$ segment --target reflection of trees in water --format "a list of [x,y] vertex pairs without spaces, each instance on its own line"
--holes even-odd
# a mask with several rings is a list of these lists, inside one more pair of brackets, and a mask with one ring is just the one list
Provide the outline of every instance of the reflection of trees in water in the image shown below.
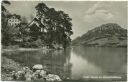
[[106,48],[90,47],[74,47],[73,50],[74,54],[75,52],[77,56],[81,56],[82,58],[87,60],[89,62],[101,68],[103,71],[104,72],[108,74],[119,74],[117,75],[122,74],[126,72],[125,68],[126,64],[126,55],[127,53],[125,48]]
[[57,50],[59,51],[49,51],[47,54],[43,55],[42,59],[41,57],[41,63],[45,66],[46,66],[48,70],[47,71],[51,73],[56,74],[63,78],[65,78],[69,77],[70,79],[71,73],[71,63],[69,63],[70,56],[70,52],[65,52],[61,50]]
[[43,51],[39,50],[41,51],[29,51],[10,53],[11,52],[7,53],[3,53],[3,55],[9,58],[14,60],[15,61],[20,63],[25,66],[31,67],[36,64],[41,64],[45,66],[46,66],[47,70],[49,73],[53,73],[58,75],[63,78],[63,79],[69,77],[70,79],[71,73],[71,66],[72,66],[70,62],[69,64],[70,54],[70,50],[65,51],[61,50],[44,50],[46,51],[42,50]]

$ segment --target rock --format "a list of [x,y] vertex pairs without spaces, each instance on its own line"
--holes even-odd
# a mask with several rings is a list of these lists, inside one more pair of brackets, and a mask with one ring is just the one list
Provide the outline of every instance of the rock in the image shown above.
[[67,77],[68,80],[71,78]]
[[32,77],[32,73],[34,73],[30,70],[28,68],[25,74],[25,77],[28,82],[29,79],[30,81]]
[[62,81],[58,75],[50,74],[48,74],[46,78],[47,81]]
[[55,75],[55,79],[58,81],[62,81],[58,75]]
[[26,72],[25,77],[27,81],[31,80],[32,76],[32,74],[31,73],[27,73]]
[[30,71],[30,68],[29,68],[25,66],[24,68],[23,66],[23,70],[28,70],[29,69]]
[[42,68],[44,67],[40,64],[36,64],[38,65],[34,65],[33,68],[33,69],[38,70],[44,69]]
[[42,77],[46,77],[46,71],[42,70],[41,69],[40,74]]
[[18,71],[18,72],[14,74],[13,78],[19,80],[25,79],[24,75],[25,75],[24,71]]
[[53,78],[53,74],[49,74],[45,77],[46,79],[46,81],[53,81],[54,79]]
[[47,81],[62,81],[58,75],[52,74],[48,74],[47,76],[47,73],[44,69],[43,71],[43,66],[41,65],[34,65],[33,68],[35,71],[29,70],[31,69],[27,67],[23,67],[22,70],[15,72],[17,71],[12,71],[11,75],[12,75],[13,80],[20,80],[24,81],[24,80],[28,81],[35,80],[42,80],[40,79]]
[[47,77],[50,78],[54,77],[54,75],[52,74],[48,74]]
[[33,73],[32,76],[32,80],[37,80],[38,76],[36,73]]
[[24,73],[33,72],[29,69],[31,68],[25,67],[24,68],[23,66],[22,71],[24,71]]
[[43,78],[42,74],[41,76],[41,71],[43,70],[35,70],[37,71],[33,72],[32,77],[35,81],[36,80]]

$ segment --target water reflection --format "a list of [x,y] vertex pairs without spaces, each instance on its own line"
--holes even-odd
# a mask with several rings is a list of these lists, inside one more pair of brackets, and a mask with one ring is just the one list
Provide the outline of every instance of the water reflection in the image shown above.
[[94,75],[102,73],[101,68],[100,68],[93,64],[89,62],[88,61],[86,58],[83,58],[79,56],[78,57],[76,53],[72,52],[71,54],[71,58],[70,62],[73,64],[72,69],[72,79],[79,79],[83,77],[83,76],[90,75]]
[[125,48],[106,48],[88,47],[73,47],[70,51],[70,49],[65,50],[67,51],[60,50],[54,51],[56,50],[48,50],[30,51],[19,51],[3,53],[2,55],[12,59],[17,62],[21,63],[24,67],[25,66],[31,67],[36,64],[41,64],[47,67],[47,71],[50,73],[53,73],[59,75],[61,78],[66,79],[64,78],[80,79],[84,77],[82,76],[91,75],[122,75],[126,74],[126,70],[127,62],[126,60],[127,56],[127,49]]
[[[75,78],[79,77],[79,78],[85,75],[121,75],[121,76],[126,74],[127,64],[126,57],[127,59],[127,49],[125,48],[104,48],[88,47],[74,47],[72,50],[71,58],[70,62],[73,64],[72,69],[72,77]],[[76,61],[78,62],[75,62]]]
[[70,62],[69,64],[70,55],[70,51],[67,52],[60,50],[55,51],[53,50],[48,51],[50,50],[43,50],[41,51],[23,51],[25,52],[21,51],[23,52],[16,51],[14,54],[14,52],[10,53],[12,52],[7,53],[3,53],[3,56],[5,56],[12,59],[17,62],[21,63],[23,66],[27,66],[31,68],[33,65],[37,64],[41,64],[45,66],[46,66],[48,74],[49,73],[51,73],[59,75],[62,79],[70,78],[71,76],[71,66],[72,66]]

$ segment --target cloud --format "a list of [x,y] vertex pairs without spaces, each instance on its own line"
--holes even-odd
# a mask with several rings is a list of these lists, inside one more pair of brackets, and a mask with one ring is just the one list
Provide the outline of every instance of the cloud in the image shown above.
[[113,14],[107,10],[105,8],[106,4],[105,6],[103,2],[98,2],[95,4],[85,12],[84,19],[85,22],[90,23],[95,23],[99,22],[98,23],[103,22],[110,21],[108,20],[113,20],[114,16],[114,14]]
[[96,9],[100,7],[100,4],[103,2],[98,2],[95,4],[90,8],[86,11],[86,14],[90,14],[94,13]]
[[96,10],[94,14],[86,14],[84,17],[84,21],[87,22],[91,23],[92,22],[98,22],[103,21],[101,22],[106,21],[108,21],[113,19],[114,17],[114,15],[106,10]]

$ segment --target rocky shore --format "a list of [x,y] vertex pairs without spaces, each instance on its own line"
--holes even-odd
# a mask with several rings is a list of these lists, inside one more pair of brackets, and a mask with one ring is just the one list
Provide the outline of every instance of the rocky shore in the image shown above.
[[11,73],[12,71],[16,71],[21,70],[22,66],[18,63],[14,61],[13,60],[6,57],[2,56],[1,61],[2,62],[1,65],[2,63],[1,68],[1,75],[2,73],[1,78],[3,80],[7,80],[5,81],[11,80]]
[[39,64],[35,65],[31,68],[25,66],[21,66],[20,64],[16,62],[11,59],[5,58],[7,57],[2,57],[2,74],[1,78],[4,82],[4,80],[9,81],[26,81],[37,80],[52,81],[62,81],[62,80],[59,76],[54,74],[50,74],[46,71],[46,67]]

